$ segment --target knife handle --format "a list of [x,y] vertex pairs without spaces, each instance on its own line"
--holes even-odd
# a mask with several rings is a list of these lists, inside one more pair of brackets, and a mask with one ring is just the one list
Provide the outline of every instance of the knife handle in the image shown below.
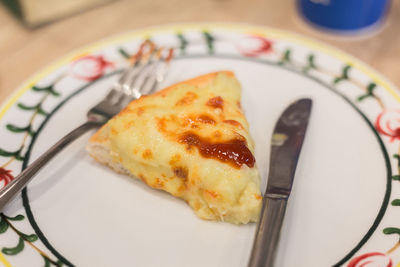
[[273,265],[279,240],[280,232],[286,208],[287,198],[272,198],[264,197],[262,207],[252,251],[249,262],[248,267],[272,267]]

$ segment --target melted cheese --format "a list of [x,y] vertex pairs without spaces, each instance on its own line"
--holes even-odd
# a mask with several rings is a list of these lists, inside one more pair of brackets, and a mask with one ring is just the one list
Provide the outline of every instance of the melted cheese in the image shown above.
[[[201,76],[172,86],[150,96],[146,96],[132,102],[122,111],[112,119],[91,138],[90,145],[101,144],[106,148],[112,163],[118,165],[151,187],[164,190],[185,200],[200,218],[211,220],[219,220],[235,223],[247,223],[258,219],[262,199],[259,187],[259,173],[253,161],[254,144],[249,134],[249,127],[240,107],[241,88],[239,83],[231,72],[218,72]],[[95,158],[103,162],[107,162],[97,157],[92,153]]]

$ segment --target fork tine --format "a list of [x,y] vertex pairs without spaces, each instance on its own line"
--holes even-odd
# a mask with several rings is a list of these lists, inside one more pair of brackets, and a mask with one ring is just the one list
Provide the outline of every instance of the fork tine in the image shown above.
[[153,42],[146,40],[140,47],[139,51],[135,54],[133,66],[130,67],[124,72],[107,97],[107,99],[115,105],[124,106],[129,103],[133,99],[138,99],[144,94],[148,94],[152,92],[163,79],[166,73],[166,71],[173,54],[173,50],[172,48],[166,51],[162,48],[157,49]]
[[124,78],[120,81],[122,93],[119,97],[116,104],[121,105],[119,106],[124,106],[129,103],[133,99],[138,99],[141,95],[140,93],[141,87],[139,84],[138,90],[132,90],[132,86],[136,83],[141,82],[142,77],[145,77],[148,72],[149,67],[152,63],[153,56],[156,51],[155,44],[147,40],[145,42],[146,45],[142,45],[140,50],[138,56],[136,56],[136,60],[135,65],[131,67],[129,72],[127,72]]
[[142,94],[148,94],[155,90],[159,84],[163,81],[166,74],[168,70],[169,64],[172,58],[174,49],[170,48],[167,52],[166,59],[162,58],[162,54],[160,52],[159,59],[154,65],[144,84],[141,89]]
[[139,51],[132,57],[134,58],[132,64],[123,74],[118,81],[117,84],[118,89],[127,94],[130,94],[129,85],[130,81],[136,77],[139,72],[139,70],[138,66],[143,65],[143,63],[145,59],[146,48],[149,44],[149,43],[146,39],[146,41],[142,43],[139,49]]
[[144,84],[141,89],[141,94],[144,95],[151,93],[152,91],[156,89],[158,83],[156,77],[156,75],[153,75],[149,77],[148,78]]
[[121,84],[121,88],[123,93],[128,95],[132,95],[131,85],[132,81],[136,80],[140,74],[143,70],[144,66],[139,66],[132,69],[132,70],[126,78]]
[[151,73],[148,75],[146,80],[144,81],[142,86],[141,87],[141,93],[143,94],[147,94],[151,93],[162,80],[164,75],[161,73],[162,69],[165,69],[165,64],[160,62],[157,62],[150,71]]
[[125,85],[127,90],[129,90],[129,92],[134,98],[138,98],[142,95],[141,93],[142,87],[145,82],[149,76],[151,72],[151,70],[153,66],[158,60],[157,58],[159,53],[159,49],[156,49],[155,44],[151,42],[149,44],[149,50],[148,52],[143,54],[143,58],[140,62],[140,67],[137,68],[137,76],[133,77]]
[[151,70],[153,66],[155,63],[148,63],[147,65],[143,66],[137,77],[130,82],[129,86],[131,94],[135,97],[138,98],[142,95],[141,91],[142,91],[143,84],[145,83],[151,72]]
[[[142,64],[145,60],[146,56],[146,54],[153,51],[155,46],[148,40],[146,40],[140,45],[139,50],[128,60],[131,62],[131,66],[125,70],[121,76],[118,80],[114,85],[114,89],[118,91],[122,91],[129,94],[128,82],[134,78],[137,73],[137,66]],[[148,51],[145,50],[147,49]]]

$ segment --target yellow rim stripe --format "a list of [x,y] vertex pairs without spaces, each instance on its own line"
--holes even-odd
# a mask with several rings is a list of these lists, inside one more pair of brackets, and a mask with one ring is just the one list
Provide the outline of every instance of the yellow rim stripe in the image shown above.
[[359,70],[368,76],[388,92],[400,103],[400,95],[391,85],[378,75],[373,70],[357,59],[335,48],[312,39],[303,37],[299,35],[292,33],[259,26],[239,24],[203,24],[184,24],[183,25],[175,24],[149,28],[117,35],[113,37],[102,40],[82,48],[75,50],[68,54],[38,73],[34,75],[16,91],[0,109],[0,120],[14,103],[28,90],[41,79],[45,77],[60,67],[70,62],[79,55],[89,53],[97,49],[113,44],[128,40],[134,40],[146,36],[150,36],[161,33],[167,33],[173,31],[178,31],[201,30],[210,28],[226,30],[237,32],[250,33],[267,36],[302,44],[315,50],[323,52],[348,64]]
[[12,266],[7,260],[1,252],[0,253],[0,262],[6,267],[12,267]]

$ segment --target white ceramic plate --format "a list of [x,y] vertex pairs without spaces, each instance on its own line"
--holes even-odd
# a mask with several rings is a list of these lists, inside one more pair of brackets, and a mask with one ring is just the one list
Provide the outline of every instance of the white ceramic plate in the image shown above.
[[[399,154],[400,126],[399,91],[378,74],[355,59],[323,44],[292,34],[270,29],[239,25],[177,25],[143,30],[115,37],[72,53],[27,81],[0,109],[0,182],[2,186],[66,133],[84,121],[87,110],[104,96],[121,71],[128,63],[127,57],[135,52],[144,38],[150,38],[159,45],[177,48],[166,81],[161,87],[208,72],[227,69],[235,72],[243,87],[242,103],[256,144],[256,159],[262,175],[262,187],[265,188],[268,169],[270,137],[274,125],[279,115],[288,104],[301,97],[311,97],[314,101],[313,112],[297,171],[292,195],[289,202],[277,255],[277,266],[319,267],[324,266],[400,266],[399,230],[400,226]],[[71,145],[44,168],[22,194],[5,209],[0,221],[0,266],[49,266],[59,262],[66,266],[246,266],[254,236],[255,224],[238,226],[227,223],[204,221],[198,218],[184,202],[162,192],[148,188],[142,182],[115,173],[93,161],[84,150],[89,134]]]

